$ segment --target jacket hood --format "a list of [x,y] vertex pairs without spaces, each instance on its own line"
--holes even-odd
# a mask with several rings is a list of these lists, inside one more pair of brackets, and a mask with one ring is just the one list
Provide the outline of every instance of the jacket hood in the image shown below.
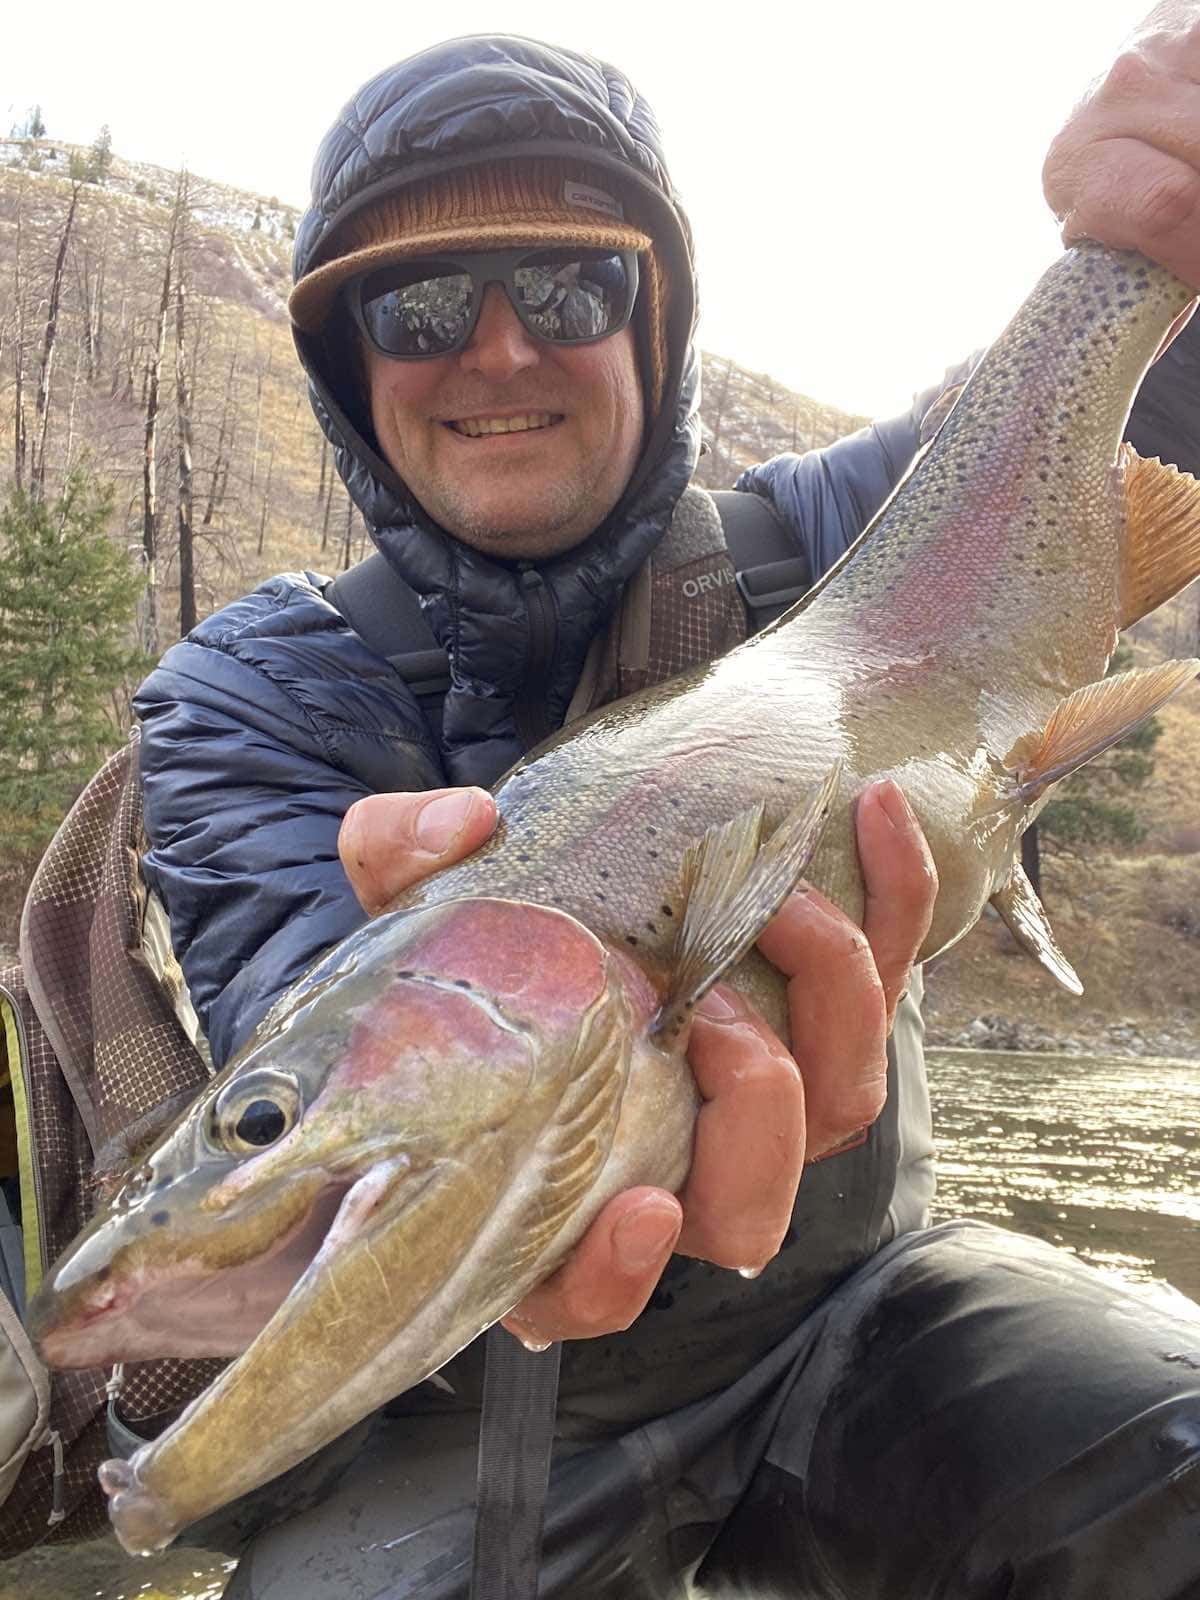
[[[337,252],[336,231],[354,213],[409,182],[485,161],[534,155],[574,158],[619,180],[622,193],[632,196],[670,287],[666,311],[667,368],[664,398],[628,487],[606,522],[580,545],[536,567],[554,614],[552,657],[537,666],[548,730],[560,724],[591,640],[614,606],[622,584],[654,548],[691,476],[699,448],[699,361],[693,346],[696,298],[691,229],[669,179],[652,110],[617,69],[585,55],[512,36],[477,36],[442,43],[386,70],[364,86],[341,113],[319,148],[312,175],[312,202],[298,229],[293,264],[296,282]],[[453,781],[490,782],[522,753],[513,708],[531,692],[524,675],[539,653],[532,647],[528,563],[499,563],[455,541],[429,518],[376,448],[352,368],[350,330],[336,312],[319,335],[295,333],[314,411],[333,448],[339,472],[381,552],[419,594],[427,620],[450,657],[451,683],[443,717],[446,766]]]

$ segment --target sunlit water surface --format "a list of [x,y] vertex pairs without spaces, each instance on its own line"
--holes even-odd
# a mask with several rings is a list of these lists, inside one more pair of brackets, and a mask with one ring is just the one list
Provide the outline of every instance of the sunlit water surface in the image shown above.
[[977,1217],[1046,1239],[1127,1280],[1152,1287],[1160,1297],[1173,1298],[1172,1290],[1200,1301],[1200,1061],[932,1049],[929,1066],[938,1148],[937,1217]]
[[[1168,1302],[1183,1315],[1200,1315],[1184,1296],[1200,1301],[1200,1062],[933,1049],[928,1057],[939,1149],[938,1217],[976,1217],[1039,1236]],[[109,1540],[82,1548],[35,1552],[27,1561],[0,1568],[0,1600],[218,1600],[231,1565],[180,1550],[149,1563],[130,1561]]]

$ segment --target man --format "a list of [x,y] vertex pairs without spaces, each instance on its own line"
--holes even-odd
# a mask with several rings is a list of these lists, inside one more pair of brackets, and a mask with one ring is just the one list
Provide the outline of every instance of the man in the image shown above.
[[[380,551],[415,592],[451,668],[441,713],[427,720],[406,684],[342,620],[311,577],[276,578],[175,646],[139,694],[151,885],[169,908],[174,939],[214,1056],[223,1061],[307,963],[409,884],[479,845],[495,824],[485,785],[561,721],[724,647],[744,624],[732,584],[716,584],[700,630],[665,595],[688,571],[722,557],[712,508],[687,488],[696,453],[693,271],[687,221],[669,185],[650,110],[615,69],[525,40],[475,38],[432,49],[367,84],[323,144],[297,249],[292,315],[316,410]],[[610,1202],[569,1262],[505,1320],[530,1345],[566,1339],[542,1593],[585,1596],[713,1594],[1179,1596],[1200,1591],[1195,1482],[1200,1468],[1200,1336],[1164,1323],[1054,1251],[978,1226],[923,1230],[930,1194],[928,1113],[911,972],[936,887],[919,828],[894,784],[868,789],[856,815],[868,900],[863,934],[813,892],[795,895],[760,943],[790,979],[790,1052],[730,990],[715,991],[696,1023],[689,1054],[704,1100],[692,1171],[682,1197],[640,1188]],[[249,1546],[229,1594],[262,1600],[359,1593],[447,1596],[466,1592],[480,1377],[478,1345],[391,1406],[370,1432],[195,1535]],[[1200,43],[1200,9],[1172,7],[1073,117],[1050,156],[1046,185],[1070,230],[1141,247],[1200,284]],[[905,468],[919,440],[921,408],[814,458],[783,458],[749,479],[779,507],[814,577],[850,542]]]

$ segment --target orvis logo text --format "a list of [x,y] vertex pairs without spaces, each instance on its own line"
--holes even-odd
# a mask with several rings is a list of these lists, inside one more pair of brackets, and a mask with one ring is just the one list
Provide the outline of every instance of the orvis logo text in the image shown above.
[[723,566],[713,571],[704,573],[696,577],[683,580],[682,589],[684,596],[690,599],[697,598],[707,593],[735,583],[735,574],[729,566]]

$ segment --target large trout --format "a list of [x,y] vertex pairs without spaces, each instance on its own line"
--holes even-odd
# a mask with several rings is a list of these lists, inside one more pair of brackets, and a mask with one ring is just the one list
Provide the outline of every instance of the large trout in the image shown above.
[[1197,674],[1193,659],[1105,678],[1118,632],[1173,595],[1200,571],[1200,485],[1119,445],[1132,395],[1191,291],[1138,256],[1084,243],[1052,266],[975,374],[930,448],[847,558],[787,617],[722,660],[601,713],[511,771],[496,791],[502,822],[490,843],[337,946],[284,1001],[53,1268],[33,1313],[40,1349],[54,1366],[88,1366],[167,1355],[239,1357],[166,1434],[101,1473],[115,1528],[129,1550],[160,1549],[183,1526],[277,1474],[446,1362],[563,1259],[609,1196],[636,1183],[679,1187],[688,1169],[697,1096],[685,1058],[690,1008],[726,972],[783,1030],[783,981],[750,947],[801,872],[858,920],[864,903],[850,808],[868,779],[888,773],[903,786],[927,834],[942,884],[924,958],[955,942],[991,900],[1020,943],[1071,988],[1079,986],[1017,861],[1017,842],[1056,782],[1127,732]]

